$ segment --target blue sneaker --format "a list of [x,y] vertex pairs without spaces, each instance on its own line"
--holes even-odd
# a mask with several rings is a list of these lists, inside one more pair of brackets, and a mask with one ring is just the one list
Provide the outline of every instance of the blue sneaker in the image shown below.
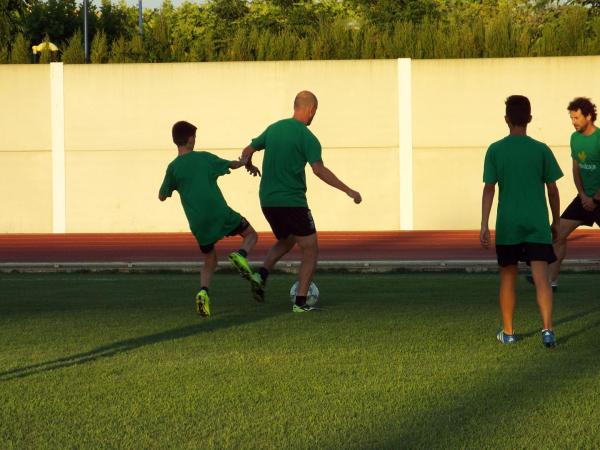
[[542,341],[543,345],[547,348],[553,348],[557,345],[554,332],[551,330],[545,329],[543,330],[542,331]]
[[496,335],[497,340],[503,344],[513,344],[517,342],[517,339],[515,334],[508,334],[506,333],[502,330],[500,330]]

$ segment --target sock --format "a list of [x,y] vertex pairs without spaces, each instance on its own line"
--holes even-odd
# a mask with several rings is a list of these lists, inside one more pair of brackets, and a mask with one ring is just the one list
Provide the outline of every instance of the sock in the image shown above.
[[238,253],[245,258],[247,257],[247,253],[246,250],[242,249],[238,250]]
[[202,286],[201,289],[202,290],[206,291],[207,295],[209,292],[209,288],[205,286]]
[[265,281],[265,284],[269,275],[269,271],[266,268],[262,267],[258,270],[258,271],[264,283]]
[[297,295],[295,300],[295,304],[298,306],[303,306],[306,304],[307,296],[299,296]]

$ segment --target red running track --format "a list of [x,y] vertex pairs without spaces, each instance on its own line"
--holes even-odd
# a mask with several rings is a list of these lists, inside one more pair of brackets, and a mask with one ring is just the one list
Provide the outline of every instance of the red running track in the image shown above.
[[[200,252],[191,233],[134,233],[87,234],[0,234],[0,263],[61,262],[179,262],[196,261],[200,259]],[[478,231],[401,231],[379,232],[319,232],[320,261],[372,261],[495,260],[494,249],[484,250],[479,246]],[[600,229],[582,229],[573,233],[569,240],[567,259],[600,259]],[[253,253],[248,257],[252,260],[262,260],[274,240],[270,233],[260,233],[259,241]],[[238,236],[221,241],[216,247],[221,258],[231,251],[238,249],[241,241]],[[299,260],[299,254],[297,248],[283,259],[289,261]]]

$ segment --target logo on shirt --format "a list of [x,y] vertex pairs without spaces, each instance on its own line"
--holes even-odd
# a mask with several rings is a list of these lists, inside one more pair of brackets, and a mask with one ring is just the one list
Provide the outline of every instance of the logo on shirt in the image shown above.
[[578,154],[578,157],[581,162],[585,162],[585,161],[587,157],[586,153],[584,151],[580,151]]

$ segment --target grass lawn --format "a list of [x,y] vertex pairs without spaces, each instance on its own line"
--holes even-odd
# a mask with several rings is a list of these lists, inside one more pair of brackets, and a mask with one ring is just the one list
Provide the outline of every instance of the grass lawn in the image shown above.
[[523,340],[511,347],[503,347],[493,337],[500,323],[497,301],[498,278],[493,274],[317,274],[323,311],[293,315],[287,293],[294,277],[274,274],[269,281],[266,305],[253,304],[246,282],[234,274],[216,273],[211,292],[213,317],[204,320],[194,314],[193,298],[198,286],[197,275],[184,274],[0,274],[0,449],[124,448],[372,449],[391,448],[596,448],[600,446],[600,287],[599,274],[565,274],[555,298],[555,325],[559,346],[553,350],[542,348],[533,289],[520,280],[515,325]]

